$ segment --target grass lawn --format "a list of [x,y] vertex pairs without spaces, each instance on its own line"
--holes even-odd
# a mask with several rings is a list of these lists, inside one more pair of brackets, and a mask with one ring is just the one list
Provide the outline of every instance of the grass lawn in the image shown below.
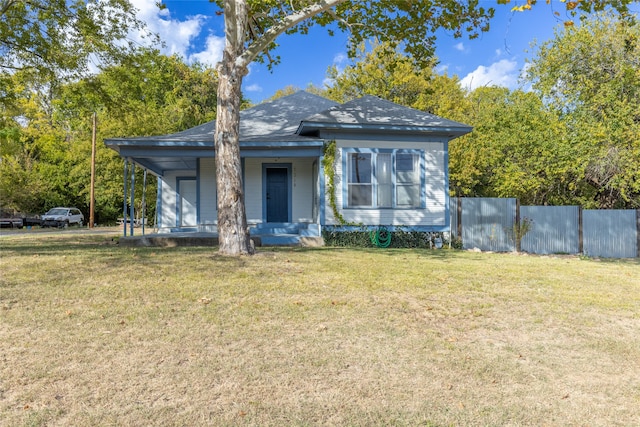
[[263,248],[253,257],[225,258],[210,248],[120,248],[109,236],[54,232],[0,237],[0,426],[63,426],[144,425],[169,426],[428,425],[628,426],[640,424],[640,262],[636,260],[596,260],[565,256],[549,257],[439,250],[277,249]]

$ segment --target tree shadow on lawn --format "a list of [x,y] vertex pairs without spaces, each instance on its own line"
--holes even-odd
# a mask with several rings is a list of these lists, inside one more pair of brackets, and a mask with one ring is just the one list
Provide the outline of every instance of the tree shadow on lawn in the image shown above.
[[77,252],[79,248],[85,248],[111,250],[117,243],[117,238],[110,236],[109,237],[103,236],[58,236],[52,237],[48,236],[43,238],[15,239],[0,241],[0,249],[4,255],[14,254],[19,256],[38,255],[56,255],[54,254],[67,255]]
[[[91,252],[92,256],[122,256],[131,263],[131,255],[135,254],[139,257],[159,253],[179,253],[190,252],[196,255],[213,256],[217,261],[234,265],[243,265],[248,256],[232,257],[219,255],[217,246],[166,247],[118,247],[119,236],[107,235],[49,235],[36,238],[0,240],[0,253],[4,256],[65,256],[78,255],[78,251],[86,250]],[[434,259],[445,261],[452,259],[463,258],[468,261],[486,261],[488,253],[472,253],[463,250],[443,248],[439,249],[409,248],[382,248],[334,247],[330,246],[316,247],[290,247],[278,246],[272,247],[267,246],[256,248],[256,257],[279,253],[322,253],[343,254],[347,256],[355,251],[371,255],[381,255],[393,258],[399,258],[409,256]],[[557,255],[574,258],[580,258],[586,261],[599,262],[610,264],[640,265],[640,258],[627,258],[623,259],[607,258],[584,258],[579,255]],[[555,255],[542,255],[522,253],[504,252],[506,253],[491,253],[491,255],[510,256],[555,257]]]
[[323,247],[310,247],[268,248],[269,250],[274,249],[277,251],[306,252],[311,253],[315,252],[320,253],[327,252],[348,254],[355,251],[371,255],[382,255],[395,258],[400,257],[413,256],[443,260],[464,256],[465,259],[479,261],[483,259],[482,254],[478,253],[471,254],[466,251],[454,249],[446,249],[398,248],[338,247],[325,246]]
[[93,261],[100,260],[107,267],[119,267],[123,265],[134,265],[144,263],[167,263],[167,259],[171,259],[173,254],[181,256],[207,257],[214,260],[224,268],[236,268],[244,266],[247,257],[231,257],[218,254],[217,247],[206,246],[176,247],[123,247],[118,245],[119,236],[89,235],[79,236],[60,235],[43,237],[23,239],[0,240],[0,252],[5,259],[10,257],[27,258],[36,258],[38,263],[45,262],[47,258],[70,258],[80,259],[84,257]]

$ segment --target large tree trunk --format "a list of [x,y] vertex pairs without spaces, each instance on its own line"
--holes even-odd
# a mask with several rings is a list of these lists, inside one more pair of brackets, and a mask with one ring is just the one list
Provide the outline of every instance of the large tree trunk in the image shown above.
[[[222,60],[218,65],[218,75],[217,112],[215,138],[216,177],[218,197],[217,207],[218,213],[219,252],[226,255],[238,255],[253,254],[254,252],[247,225],[242,178],[239,137],[241,86],[247,67],[237,65],[236,61],[244,47],[244,31],[247,13],[244,1],[225,1],[226,45]],[[230,25],[230,17],[235,21]]]
[[266,51],[278,35],[308,18],[331,8],[345,0],[320,0],[288,16],[283,17],[281,22],[269,29],[257,39],[252,41],[250,47],[246,47],[249,11],[246,0],[224,0],[225,33],[225,48],[222,61],[218,65],[218,83],[217,113],[215,137],[216,175],[218,195],[218,228],[220,253],[227,255],[253,254],[254,250],[249,235],[246,218],[239,143],[239,132],[241,93],[242,81],[247,72],[247,66],[261,52]]

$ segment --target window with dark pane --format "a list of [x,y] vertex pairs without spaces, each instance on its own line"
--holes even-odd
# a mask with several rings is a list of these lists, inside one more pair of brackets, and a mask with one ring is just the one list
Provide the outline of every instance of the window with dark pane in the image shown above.
[[348,183],[348,206],[372,206],[372,153],[349,153],[348,165],[349,169],[348,174],[349,178]]

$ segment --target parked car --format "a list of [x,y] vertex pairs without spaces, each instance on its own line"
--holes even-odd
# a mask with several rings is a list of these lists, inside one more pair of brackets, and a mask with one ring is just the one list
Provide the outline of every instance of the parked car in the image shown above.
[[41,223],[40,215],[34,214],[23,214],[22,216],[23,220],[23,224],[25,227],[34,226],[40,226],[42,222]]
[[23,228],[23,219],[13,211],[4,209],[0,209],[0,227]]
[[85,218],[79,209],[70,207],[57,207],[50,210],[41,217],[41,226],[44,227],[52,226],[61,227],[66,227],[70,225],[77,224],[78,226],[82,226]]

